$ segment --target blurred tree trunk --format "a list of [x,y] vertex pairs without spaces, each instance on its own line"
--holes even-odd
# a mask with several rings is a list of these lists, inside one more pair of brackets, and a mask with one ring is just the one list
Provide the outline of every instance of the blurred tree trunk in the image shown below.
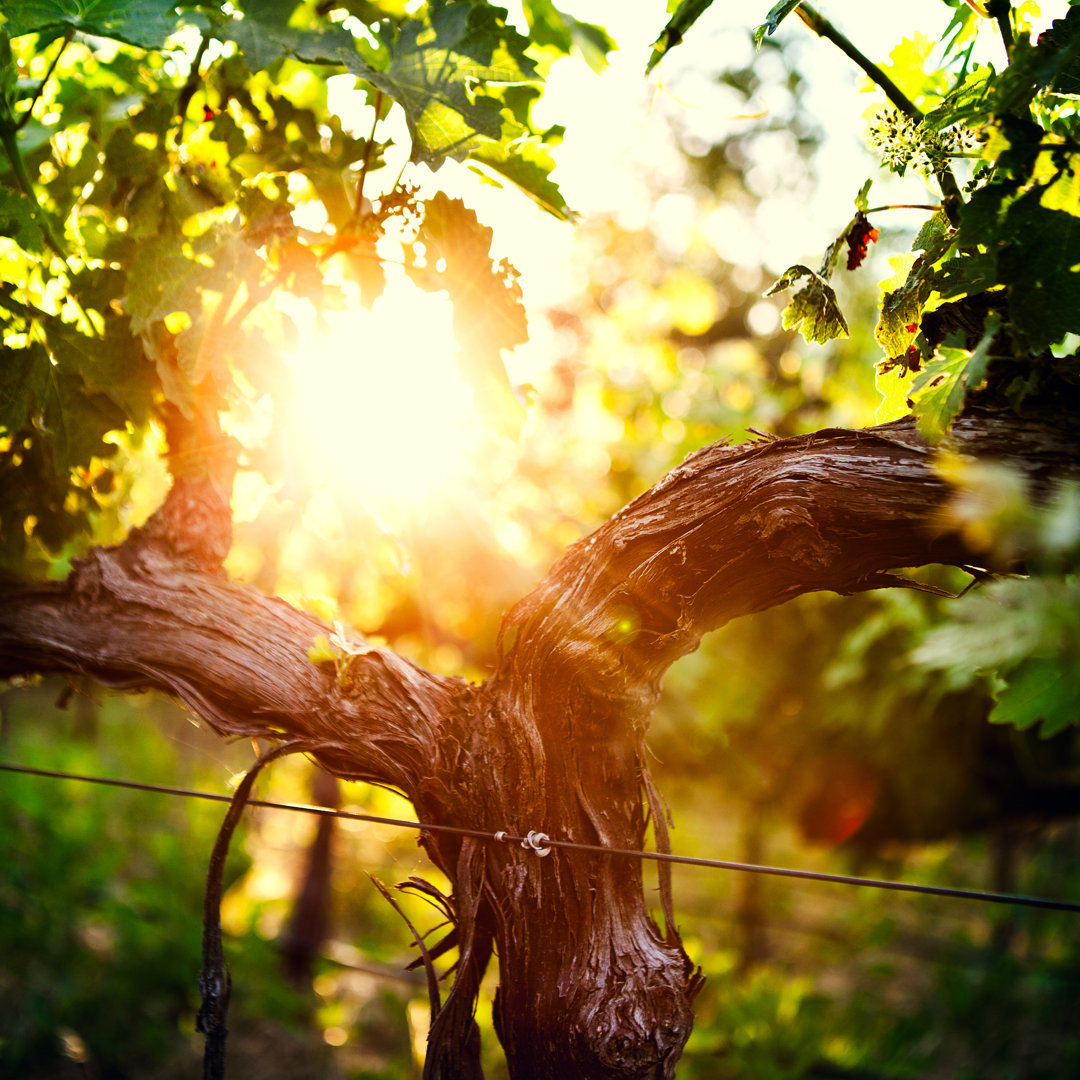
[[[743,979],[768,958],[767,924],[763,908],[764,879],[760,874],[746,873],[738,876],[736,883],[736,921],[739,931],[737,974]],[[765,864],[765,821],[766,805],[763,799],[747,805],[741,831],[739,860],[752,865]]]
[[[306,985],[309,990],[314,964],[330,934],[332,889],[333,845],[336,827],[335,819],[329,816],[319,816],[316,822],[314,835],[308,849],[294,904],[284,930],[277,941],[288,980],[298,987]],[[315,768],[311,780],[312,805],[336,809],[340,806],[338,780],[323,769]]]

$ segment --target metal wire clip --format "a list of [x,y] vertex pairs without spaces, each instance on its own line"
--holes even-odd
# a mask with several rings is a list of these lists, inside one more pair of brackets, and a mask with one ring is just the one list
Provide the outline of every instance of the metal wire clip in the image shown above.
[[521,843],[521,848],[530,849],[540,857],[546,856],[551,852],[550,839],[545,833],[533,830],[529,832]]

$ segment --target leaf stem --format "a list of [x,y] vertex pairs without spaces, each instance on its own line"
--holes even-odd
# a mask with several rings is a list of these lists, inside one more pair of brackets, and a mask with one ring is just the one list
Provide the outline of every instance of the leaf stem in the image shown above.
[[178,130],[179,143],[183,142],[187,110],[200,82],[200,67],[209,42],[209,37],[204,35],[201,39],[191,64],[187,78],[177,99],[176,116],[179,123]]
[[995,20],[998,26],[1006,52],[1007,57],[1011,58],[1012,49],[1014,41],[1010,19],[1012,6],[1010,0],[988,0],[985,6],[987,15]]
[[29,105],[15,124],[15,131],[21,130],[28,122],[32,116],[33,110],[43,93],[45,88],[56,68],[60,59],[74,35],[74,28],[69,28],[63,37],[61,46],[53,59]]
[[884,204],[879,206],[867,209],[864,213],[867,215],[888,210],[901,209],[911,209],[933,211],[938,211],[942,209],[941,204]]
[[831,42],[837,47],[868,75],[872,81],[882,88],[894,106],[917,122],[921,122],[923,114],[887,75],[880,67],[871,61],[841,32],[827,19],[808,4],[803,4],[795,11],[805,25],[819,36]]
[[[900,111],[919,124],[923,119],[923,113],[900,89],[879,66],[875,64],[826,18],[805,2],[796,9],[798,16],[811,31],[835,45],[865,73],[871,80],[883,90],[891,103]],[[945,209],[954,225],[958,223],[953,219],[962,201],[960,188],[951,170],[947,168],[936,173],[936,178],[945,198]]]
[[349,226],[355,225],[363,215],[364,188],[372,157],[375,134],[379,121],[384,99],[383,91],[379,90],[376,95],[374,106],[374,118],[371,130],[365,145],[360,174],[357,182],[354,209]]

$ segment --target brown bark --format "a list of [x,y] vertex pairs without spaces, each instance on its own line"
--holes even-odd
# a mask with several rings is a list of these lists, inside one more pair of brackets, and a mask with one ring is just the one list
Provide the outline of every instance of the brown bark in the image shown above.
[[[199,521],[215,522],[214,495],[178,486],[156,521],[118,547],[91,551],[64,582],[11,582],[0,585],[0,677],[47,671],[85,674],[117,687],[157,687],[175,695],[223,733],[300,737],[329,772],[397,787],[411,799],[422,821],[523,835],[534,829],[565,840],[637,849],[646,837],[646,807],[659,811],[644,764],[644,736],[665,669],[713,627],[812,590],[848,593],[898,584],[887,570],[936,562],[964,564],[978,557],[940,524],[949,489],[931,468],[931,456],[907,421],[862,431],[836,430],[742,446],[713,445],[697,453],[567,553],[505,619],[497,672],[482,686],[434,676],[386,650],[360,645],[337,664],[312,664],[307,649],[328,628],[282,602],[228,582],[215,566],[223,547],[220,527],[206,527],[207,544],[191,538]],[[461,957],[455,986],[433,1028],[426,1076],[480,1076],[473,1008],[480,978],[495,947],[501,976],[494,1017],[515,1080],[568,1076],[606,1078],[669,1077],[692,1024],[691,1003],[698,984],[673,925],[661,930],[648,915],[637,860],[556,850],[545,858],[511,845],[425,832],[422,844],[454,884],[455,940]],[[1039,493],[1057,476],[1076,473],[1080,452],[1074,423],[987,412],[960,420],[951,438],[957,451],[1015,462]]]

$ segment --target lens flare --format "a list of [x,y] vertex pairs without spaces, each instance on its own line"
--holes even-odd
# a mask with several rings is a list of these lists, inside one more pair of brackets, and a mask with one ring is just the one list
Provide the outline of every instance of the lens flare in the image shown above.
[[468,477],[474,422],[472,392],[457,370],[450,303],[441,295],[424,293],[406,280],[388,282],[386,290],[370,309],[358,306],[349,311],[328,313],[323,320],[307,318],[297,350],[285,358],[294,378],[295,399],[290,403],[293,453],[308,481],[357,497],[379,512],[404,510],[448,493]]

